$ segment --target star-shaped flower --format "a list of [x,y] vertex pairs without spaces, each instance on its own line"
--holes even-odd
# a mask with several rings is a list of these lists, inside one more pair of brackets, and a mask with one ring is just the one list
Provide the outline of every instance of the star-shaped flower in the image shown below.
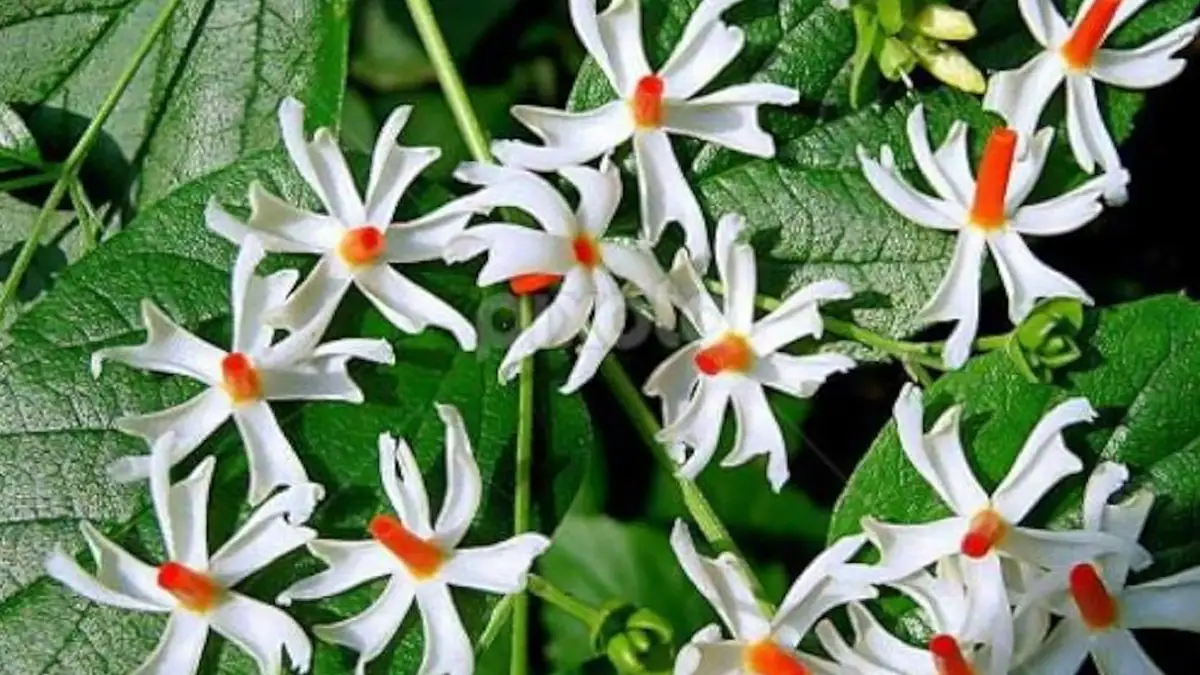
[[1029,315],[1039,298],[1068,297],[1090,304],[1091,298],[1078,284],[1036,258],[1020,235],[1041,237],[1069,233],[1092,221],[1100,212],[1101,183],[1099,178],[1056,198],[1033,205],[1023,205],[1038,182],[1052,143],[1053,129],[1042,130],[1033,141],[1031,149],[1023,158],[1017,156],[1017,133],[1004,127],[991,132],[976,178],[970,174],[966,123],[956,122],[936,154],[929,145],[923,108],[917,105],[908,118],[908,136],[918,168],[937,194],[929,196],[913,188],[898,172],[890,146],[883,146],[879,162],[872,160],[860,146],[858,154],[866,178],[883,199],[906,218],[927,228],[958,232],[957,244],[948,272],[918,318],[926,322],[957,321],[943,355],[948,367],[957,368],[965,362],[978,329],[980,292],[979,285],[985,250],[991,250],[1009,299],[1009,319],[1016,325]]
[[570,12],[576,31],[588,52],[603,71],[618,98],[595,109],[577,113],[532,106],[515,106],[512,114],[545,142],[539,147],[516,141],[496,141],[492,150],[504,163],[542,171],[554,170],[588,161],[607,153],[631,138],[637,167],[642,225],[645,237],[656,244],[669,221],[679,222],[685,233],[687,247],[701,268],[706,268],[709,256],[708,240],[703,213],[673,151],[668,134],[689,136],[758,157],[772,157],[775,153],[774,139],[758,125],[758,107],[765,104],[792,106],[800,99],[795,89],[765,82],[735,85],[704,96],[696,96],[737,56],[746,41],[742,29],[725,24],[720,15],[742,0],[702,0],[690,18],[677,46],[665,65],[656,72],[649,66],[642,43],[640,0],[614,0],[603,13],[597,14],[597,0],[570,0]]
[[294,485],[262,504],[224,545],[210,557],[207,540],[208,495],[215,459],[207,457],[186,480],[171,486],[167,459],[175,436],[169,432],[159,439],[150,463],[151,497],[168,560],[157,566],[143,562],[111,541],[86,521],[80,526],[97,566],[94,576],[85,571],[74,559],[59,549],[46,561],[47,574],[95,603],[136,611],[169,614],[161,642],[135,673],[139,675],[190,675],[196,672],[211,628],[251,656],[263,675],[276,675],[282,669],[282,655],[285,651],[295,671],[303,673],[309,670],[312,647],[302,628],[283,611],[232,590],[244,579],[315,538],[315,531],[302,526],[323,494],[317,484]]
[[447,472],[446,497],[436,523],[431,526],[429,501],[419,467],[409,446],[385,434],[379,440],[381,482],[397,515],[379,514],[366,526],[373,539],[361,541],[315,540],[308,548],[330,568],[287,589],[278,599],[281,604],[332,596],[383,576],[389,580],[381,596],[365,611],[349,619],[313,629],[318,638],[359,651],[358,675],[384,650],[401,625],[415,599],[421,615],[425,644],[424,657],[418,675],[470,675],[474,669],[473,647],[451,597],[450,585],[505,595],[523,590],[532,561],[550,545],[542,534],[524,533],[494,545],[475,548],[458,547],[478,510],[482,488],[480,475],[463,422],[456,408],[438,404],[437,412],[446,425],[445,449]]
[[[143,345],[105,348],[92,354],[92,374],[98,378],[107,359],[140,369],[188,377],[206,384],[209,389],[182,404],[154,413],[121,417],[113,422],[117,429],[146,439],[151,446],[166,448],[171,466],[183,460],[231,416],[239,431],[249,460],[251,504],[260,503],[275,487],[307,483],[307,474],[271,410],[268,401],[339,401],[362,403],[363,393],[347,373],[347,363],[352,357],[380,363],[394,363],[391,346],[383,340],[343,339],[318,346],[322,321],[273,344],[273,330],[266,326],[263,317],[283,300],[298,278],[295,270],[284,270],[261,279],[253,272],[265,255],[256,237],[245,238],[233,271],[231,297],[233,320],[232,351],[226,352],[184,330],[148,299],[141,303],[147,340]],[[108,468],[113,479],[124,482],[148,477],[151,457],[137,456],[118,459]],[[176,441],[165,447],[157,442],[167,433],[174,433]]]
[[471,209],[489,211],[497,207],[515,207],[532,215],[543,231],[506,223],[490,223],[471,227],[448,243],[445,259],[455,263],[487,252],[488,259],[477,280],[483,287],[509,279],[515,293],[529,293],[563,280],[556,298],[510,347],[499,369],[502,381],[510,381],[519,371],[520,361],[540,350],[560,346],[586,330],[586,338],[561,393],[570,394],[590,380],[625,328],[627,302],[615,278],[629,280],[651,303],[659,326],[674,328],[675,317],[667,277],[649,248],[640,243],[604,236],[621,199],[622,189],[618,169],[605,158],[599,171],[583,166],[564,168],[559,172],[580,194],[579,206],[574,212],[558,191],[545,180],[529,171],[474,163],[463,164],[455,174],[461,180],[484,188],[463,199]]
[[210,230],[239,245],[250,234],[258,236],[270,252],[315,254],[321,256],[311,273],[281,307],[269,317],[273,325],[295,331],[316,320],[328,320],[350,286],[355,285],[390,323],[406,333],[419,333],[431,324],[450,331],[464,350],[474,350],[477,338],[474,328],[455,308],[393,269],[392,265],[441,260],[444,244],[467,224],[471,214],[444,207],[412,222],[392,222],[399,199],[422,171],[441,156],[438,148],[407,148],[396,142],[410,115],[411,107],[398,107],[383,124],[372,158],[366,198],[361,198],[337,141],[327,128],[319,129],[310,143],[304,136],[304,107],[291,97],[280,104],[279,117],[283,140],[296,169],[324,205],[325,214],[301,210],[269,193],[257,182],[250,185],[251,216],[244,224],[211,201],[205,215]]
[[738,569],[739,561],[728,553],[711,560],[697,554],[687,526],[681,521],[676,521],[670,540],[681,567],[698,590],[712,606],[730,633],[732,639],[722,639],[721,627],[713,623],[699,630],[677,656],[674,673],[681,675],[837,675],[843,671],[835,664],[796,649],[799,642],[826,612],[849,602],[874,598],[877,594],[872,586],[838,581],[830,574],[859,550],[865,541],[861,535],[841,539],[817,557],[792,585],[772,619],[764,615],[756,599]]
[[677,304],[701,336],[660,363],[644,385],[645,394],[662,398],[664,427],[660,436],[685,476],[694,478],[710,462],[716,450],[727,407],[732,407],[738,425],[732,450],[721,462],[722,466],[738,466],[760,455],[767,455],[767,477],[776,492],[790,477],[783,435],[768,402],[764,386],[799,398],[811,397],[830,375],[851,369],[855,361],[841,354],[825,353],[799,356],[779,352],[785,345],[807,336],[820,337],[824,328],[818,307],[821,301],[849,298],[853,291],[841,281],[825,280],[802,288],[783,301],[780,307],[756,322],[754,316],[757,284],[754,251],[748,243],[737,242],[745,227],[742,217],[733,214],[724,216],[718,224],[715,243],[717,269],[725,289],[724,311],[719,309],[687,255],[677,255],[672,272]]
[[[1200,632],[1200,566],[1138,585],[1126,586],[1130,565],[1127,557],[1109,554],[1095,561],[1083,562],[1050,575],[1037,593],[1029,595],[1029,602],[1018,609],[1018,615],[1043,603],[1062,618],[1041,648],[1025,665],[1024,673],[1031,675],[1052,675],[1078,671],[1089,654],[1102,675],[1123,675],[1127,673],[1154,675],[1163,673],[1142,649],[1132,631],[1140,629],[1164,629]],[[1090,531],[1110,533],[1135,546],[1155,500],[1151,492],[1139,492],[1120,505],[1108,505],[1109,498],[1127,481],[1128,471],[1124,466],[1107,462],[1100,465],[1089,480],[1084,496],[1084,528]]]
[[888,524],[864,517],[862,527],[882,555],[876,567],[857,566],[851,574],[875,583],[885,583],[907,577],[936,562],[950,561],[959,566],[967,592],[966,621],[961,630],[965,636],[992,635],[992,644],[1012,644],[1012,636],[999,634],[1012,629],[1011,605],[1019,599],[1006,581],[1002,562],[1010,566],[1019,563],[1053,569],[1072,565],[1081,559],[1107,552],[1137,555],[1139,564],[1144,563],[1144,551],[1136,550],[1111,535],[1086,531],[1047,531],[1018,525],[1051,488],[1082,469],[1082,462],[1066,447],[1061,430],[1071,425],[1095,419],[1095,412],[1084,398],[1069,399],[1050,410],[1033,429],[1000,485],[989,495],[974,476],[959,439],[961,406],[950,407],[926,434],[923,430],[923,397],[921,389],[906,384],[893,409],[900,443],[908,460],[954,514],[949,517],[920,524]]
[[1027,137],[1032,134],[1050,98],[1065,81],[1067,96],[1066,115],[1070,144],[1078,165],[1091,174],[1098,163],[1106,173],[1103,183],[1106,201],[1118,205],[1126,201],[1129,176],[1107,127],[1098,103],[1095,80],[1114,86],[1130,89],[1147,89],[1161,85],[1175,78],[1185,68],[1185,59],[1171,57],[1195,39],[1200,28],[1200,20],[1191,21],[1134,50],[1115,50],[1101,47],[1112,33],[1146,4],[1149,0],[1084,0],[1071,27],[1051,0],[1018,0],[1021,13],[1032,35],[1045,50],[1018,69],[999,72],[992,76],[984,102],[984,108],[998,112],[1014,128]]

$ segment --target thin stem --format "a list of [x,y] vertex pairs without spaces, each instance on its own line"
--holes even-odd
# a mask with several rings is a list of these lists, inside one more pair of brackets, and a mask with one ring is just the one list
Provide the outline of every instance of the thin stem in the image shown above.
[[111,115],[159,36],[165,29],[182,0],[170,0],[160,11],[129,62],[110,91],[97,112],[63,164],[51,192],[29,231],[28,237],[20,251],[0,294],[0,317],[14,296],[52,217],[64,199],[91,149],[98,140],[104,126]]
[[80,181],[76,179],[71,182],[70,191],[71,199],[79,221],[84,231],[84,250],[90,250],[98,244],[102,227],[98,216]]
[[39,173],[8,180],[6,181],[0,181],[0,192],[9,192],[50,183],[54,182],[59,176],[55,173]]
[[480,656],[488,649],[508,623],[512,613],[516,595],[507,595],[500,600],[494,608],[475,648],[475,656]]
[[684,504],[709,544],[718,551],[732,553],[740,562],[741,572],[768,616],[775,612],[767,600],[762,585],[753,572],[725,526],[695,482],[679,473],[678,468],[658,439],[661,428],[657,419],[624,369],[614,357],[610,355],[601,363],[600,372],[620,404],[630,418],[643,442],[649,447],[656,458],[674,477],[680,489]]
[[588,626],[590,631],[596,628],[605,620],[605,613],[558,588],[546,579],[535,574],[529,574],[527,578],[527,585],[529,592],[572,616]]

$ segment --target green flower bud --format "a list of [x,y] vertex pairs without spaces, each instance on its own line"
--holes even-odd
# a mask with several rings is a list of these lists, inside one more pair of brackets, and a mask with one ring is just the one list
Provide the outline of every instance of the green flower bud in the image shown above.
[[1082,305],[1077,299],[1059,298],[1043,302],[1015,329],[1005,348],[1006,352],[1022,374],[1034,382],[1050,382],[1053,378],[1053,372],[1074,362],[1082,356],[1082,352],[1075,339],[1083,327],[1084,319]]
[[916,66],[918,62],[917,54],[906,44],[898,39],[889,37],[884,39],[877,58],[881,74],[890,81],[898,81],[904,79]]
[[597,651],[604,653],[620,675],[668,675],[672,672],[675,655],[672,626],[664,619],[648,609],[635,607],[626,603],[612,602],[605,605],[605,617],[593,634],[592,639]]
[[986,79],[980,70],[959,50],[936,40],[918,34],[908,44],[916,54],[922,66],[937,78],[945,83],[968,93],[983,94],[986,90]]
[[915,30],[924,35],[939,40],[960,41],[972,39],[977,33],[977,29],[970,15],[964,11],[942,4],[931,4],[925,6],[910,23]]

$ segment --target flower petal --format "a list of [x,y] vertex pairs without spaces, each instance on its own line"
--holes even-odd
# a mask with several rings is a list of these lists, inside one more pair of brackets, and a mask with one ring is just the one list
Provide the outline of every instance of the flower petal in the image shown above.
[[1163,675],[1163,671],[1153,661],[1140,645],[1131,631],[1118,629],[1105,632],[1094,637],[1091,653],[1098,672],[1102,675],[1123,675],[1135,673],[1139,675]]
[[368,224],[366,210],[344,156],[338,146],[337,140],[327,128],[317,129],[313,140],[308,145],[309,154],[318,179],[324,187],[330,213],[349,228]]
[[479,286],[484,287],[521,275],[532,274],[564,275],[577,266],[570,240],[566,237],[549,234],[531,228],[501,223],[489,223],[472,227],[450,241],[445,251],[446,261],[456,263],[487,252],[488,258],[476,281]]
[[[334,254],[329,254],[321,258],[306,277],[286,301],[268,316],[269,324],[295,332],[299,332],[311,326],[317,321],[327,321],[332,318],[334,312],[352,281],[350,273]],[[314,326],[313,331],[320,333],[319,326]]]
[[569,374],[567,381],[559,390],[564,396],[573,393],[590,381],[597,371],[601,363],[620,339],[625,327],[626,319],[626,305],[624,295],[610,274],[601,269],[593,269],[592,276],[596,293],[592,324],[587,330],[585,339],[578,352],[575,363]]
[[212,576],[226,587],[233,587],[249,576],[286,554],[312,541],[316,535],[315,530],[300,526],[309,519],[317,504],[325,496],[321,485],[310,483],[293,486],[275,495],[258,507],[225,544],[211,557],[210,568]]
[[411,606],[415,595],[414,586],[398,577],[393,577],[379,598],[364,611],[348,619],[332,624],[314,626],[313,633],[324,641],[345,646],[359,653],[355,675],[365,675],[367,665],[384,651],[399,629]]
[[674,303],[678,306],[692,326],[705,337],[715,337],[730,329],[725,317],[717,306],[687,251],[679,250],[676,255],[669,276]]
[[380,132],[374,148],[366,200],[366,223],[381,227],[392,222],[398,202],[417,176],[441,156],[441,149],[432,147],[406,147],[399,145],[398,138],[410,117],[413,106],[399,106],[389,115]]
[[166,624],[164,631],[154,650],[132,675],[193,675],[198,670],[208,636],[209,628],[207,621],[198,615],[187,611],[172,612]]
[[217,606],[209,615],[212,628],[249,655],[255,661],[260,673],[279,673],[282,669],[282,654],[286,652],[291,664],[291,670],[301,673],[307,673],[311,665],[312,645],[304,631],[298,623],[280,609],[236,593],[230,593],[225,601]]
[[1051,631],[1046,640],[1020,667],[1020,672],[1030,675],[1061,675],[1065,673],[1077,673],[1087,658],[1092,647],[1093,637],[1080,621],[1069,621],[1063,620]]
[[416,675],[471,675],[474,670],[474,654],[472,645],[446,585],[441,583],[425,583],[416,588],[416,599],[421,614],[425,644],[425,650],[421,666]]
[[506,382],[514,378],[519,371],[522,360],[540,350],[554,348],[562,345],[580,333],[584,327],[593,307],[596,294],[595,284],[589,271],[582,267],[575,267],[568,272],[555,299],[534,321],[531,326],[520,334],[510,347],[501,364],[499,374],[501,381]]
[[849,371],[856,365],[852,358],[834,353],[820,353],[802,356],[779,353],[775,353],[757,359],[751,375],[757,381],[776,390],[798,398],[808,398],[814,396],[820,387],[832,375]]
[[304,116],[305,106],[293,97],[287,97],[279,104],[278,115],[282,139],[292,162],[301,176],[326,207],[327,211],[334,213],[326,188],[315,167],[305,135]]
[[676,520],[670,538],[670,542],[682,569],[700,593],[712,606],[736,639],[747,641],[755,641],[768,637],[771,629],[769,621],[762,614],[752,592],[736,567],[739,563],[730,555],[724,554],[715,559],[704,558],[697,553],[687,525],[681,520]]
[[[936,160],[929,139],[929,133],[923,105],[917,104],[908,116],[906,130],[912,152],[918,168],[923,176],[942,200],[962,204],[968,204],[974,193],[974,180],[970,182],[972,190],[964,192],[947,174],[943,169],[942,163]],[[952,129],[945,145],[961,146],[964,156],[966,151],[965,138],[965,130],[960,126],[957,136],[962,139],[956,143],[956,129]]]
[[393,508],[406,528],[418,537],[427,538],[433,536],[434,529],[431,525],[429,501],[422,474],[410,447],[404,439],[397,439],[385,433],[380,435],[378,443],[379,455],[379,470],[383,486]]
[[451,405],[437,404],[435,409],[445,426],[446,494],[434,528],[437,537],[448,549],[457,546],[469,528],[477,512],[482,494],[482,482],[478,466],[473,455],[471,442],[458,409]]
[[[700,347],[700,343],[692,343],[678,350],[658,365],[648,378],[643,386],[643,392],[648,396],[661,398],[662,404],[662,424],[664,428],[673,426],[689,405],[692,393],[701,375],[694,365],[694,358]],[[666,449],[672,460],[681,464],[686,460],[682,444],[676,442],[667,444]]]
[[752,329],[757,291],[756,265],[753,250],[748,244],[738,241],[745,230],[745,220],[741,215],[731,213],[723,216],[718,223],[714,244],[714,250],[718,273],[724,287],[724,315],[729,323],[730,329],[741,334],[748,334]]
[[855,602],[846,606],[855,632],[855,644],[852,652],[828,620],[822,622],[817,628],[817,635],[823,647],[842,664],[854,669],[862,675],[893,675],[902,673],[908,675],[937,675],[933,661],[927,651],[912,646],[889,633],[862,604]]
[[[702,635],[699,640],[695,637],[679,651],[675,664],[674,675],[739,675],[745,672],[744,654],[747,646],[743,641],[733,640],[705,639],[710,635]],[[719,629],[716,638],[720,638]],[[714,624],[709,628],[717,628]]]
[[1053,144],[1055,130],[1052,126],[1042,129],[1034,135],[1024,156],[1016,159],[1011,170],[1010,181],[1005,200],[1005,213],[1012,214],[1023,205],[1036,186],[1040,179]]
[[288,369],[258,369],[265,399],[273,401],[340,401],[354,403],[362,403],[365,399],[362,391],[343,368],[316,371],[292,367]]
[[[1110,498],[1120,490],[1129,479],[1129,471],[1125,465],[1109,461],[1104,461],[1097,465],[1089,477],[1085,487],[1082,509],[1083,527],[1088,530],[1097,531],[1109,531],[1104,527]],[[1140,533],[1140,527],[1130,538],[1136,541]]]
[[741,28],[729,25],[721,20],[721,14],[742,0],[703,0],[691,14],[678,43],[658,75],[666,81],[665,97],[678,100],[690,98],[715,79],[719,73],[735,59],[745,44],[745,35]]
[[[915,602],[929,616],[931,627],[934,632],[960,636],[966,618],[967,600],[961,580],[944,576],[935,576],[922,569],[909,576],[888,584]],[[957,569],[961,569],[959,558],[949,558],[938,562],[949,561]]]
[[549,181],[530,171],[507,166],[497,166],[480,162],[465,162],[456,169],[454,175],[459,181],[483,187],[479,191],[464,198],[456,208],[461,209],[469,208],[483,214],[497,207],[512,207],[527,212],[548,234],[562,236],[574,236],[577,232],[574,214],[562,195]]
[[672,424],[661,431],[660,440],[669,443],[680,443],[688,447],[688,456],[679,469],[681,475],[693,479],[707,466],[714,454],[719,440],[726,409],[730,400],[730,386],[713,378],[700,378],[689,404]]
[[988,243],[1009,298],[1009,317],[1015,326],[1026,318],[1041,298],[1075,298],[1085,304],[1092,304],[1092,300],[1085,290],[1072,280],[1039,260],[1030,250],[1019,234],[1010,230],[991,237]]
[[1105,188],[1105,200],[1112,205],[1124,204],[1128,198],[1126,186],[1129,180],[1129,172],[1124,168],[1114,141],[1109,132],[1100,110],[1094,82],[1089,76],[1073,75],[1067,78],[1067,124],[1069,141],[1077,162],[1086,172],[1092,173],[1097,162],[1104,170],[1106,175]]
[[542,554],[550,545],[550,540],[541,534],[533,533],[524,533],[490,546],[460,549],[446,563],[441,572],[441,577],[450,585],[469,588],[496,594],[508,594],[524,590],[527,576],[535,558]]
[[1010,222],[1012,229],[1019,233],[1037,236],[1049,236],[1069,233],[1086,225],[1095,219],[1104,209],[1100,201],[1106,182],[1106,178],[1099,178],[1088,182],[1076,189],[1047,201],[1017,209]]
[[249,235],[242,242],[232,271],[231,298],[233,328],[232,351],[253,355],[270,345],[274,331],[263,320],[268,311],[280,305],[297,281],[298,273],[293,270],[284,270],[268,278],[257,277],[254,272],[265,256],[261,241],[254,235]]
[[820,337],[823,333],[823,322],[819,311],[821,302],[846,299],[853,297],[853,291],[846,283],[837,280],[829,279],[809,284],[792,293],[784,299],[777,308],[755,323],[750,333],[750,342],[756,354],[765,356],[798,339],[808,336]]
[[624,279],[633,284],[650,303],[653,310],[656,323],[663,328],[672,329],[675,325],[675,310],[671,300],[672,292],[670,281],[647,244],[640,240],[635,242],[631,241],[606,241],[599,244],[604,266],[614,275]]
[[414,221],[392,223],[386,230],[386,252],[384,257],[387,262],[395,264],[405,264],[434,261],[442,259],[449,242],[464,231],[472,216],[472,212],[461,210],[468,206],[453,202]]
[[[991,76],[983,102],[984,109],[995,112],[1007,121],[1008,126],[1018,131],[1023,139],[1032,139],[1045,107],[1066,76],[1062,61],[1055,51],[1048,51],[1037,55],[1018,69],[1000,71]],[[1049,0],[1035,0],[1040,3]]]
[[1195,632],[1200,632],[1200,567],[1195,567],[1179,573],[1126,589],[1121,597],[1121,620],[1124,627],[1132,629],[1166,629]]
[[634,132],[634,123],[626,102],[622,100],[615,100],[594,109],[578,113],[534,106],[519,105],[512,108],[512,115],[544,141],[545,145],[537,146],[520,141],[504,140],[493,142],[491,149],[496,158],[506,165],[526,168],[538,171],[552,171],[586,162],[611,151],[628,139]]
[[1067,35],[1070,29],[1067,23],[1051,0],[1018,0],[1018,5],[1022,16],[1034,39],[1043,47],[1048,49],[1062,41]]
[[696,197],[686,179],[666,133],[660,130],[640,131],[634,135],[633,146],[637,165],[642,235],[653,244],[659,241],[668,223],[677,222],[683,228],[686,246],[692,258],[701,269],[706,268],[710,254],[704,216]]
[[375,540],[356,541],[314,540],[307,544],[309,551],[326,564],[327,568],[321,572],[298,581],[279,594],[275,603],[287,607],[297,600],[313,600],[334,596],[356,587],[371,580],[392,574],[397,570],[398,560]]
[[220,364],[226,353],[200,339],[175,323],[150,300],[146,299],[141,302],[142,321],[147,333],[147,341],[140,345],[112,347],[98,350],[91,355],[91,369],[93,377],[99,377],[105,360],[114,360],[136,369],[179,375],[195,379],[211,386],[218,386],[221,382]]
[[917,524],[887,524],[870,517],[864,517],[861,524],[864,532],[872,543],[880,550],[881,560],[876,566],[848,565],[835,575],[848,581],[863,581],[873,583],[885,583],[906,577],[942,558],[959,552],[962,538],[969,528],[969,520],[963,517],[953,517]]
[[731,401],[736,421],[733,445],[729,453],[721,462],[721,467],[733,467],[742,465],[760,455],[767,455],[767,477],[774,491],[779,492],[789,477],[786,448],[781,430],[767,399],[762,385],[752,380],[743,380],[731,391]]
[[1147,554],[1138,547],[1107,534],[1082,530],[1053,531],[1022,527],[1011,527],[1000,546],[1002,550],[1012,558],[1027,563],[1043,567],[1053,568],[1068,567],[1079,562],[1110,554],[1135,555],[1140,567]]
[[795,89],[768,83],[749,83],[733,86],[690,101],[668,101],[664,103],[666,109],[664,127],[667,132],[692,137],[760,158],[775,157],[776,145],[773,137],[760,126],[758,118],[759,107],[763,105],[791,106],[798,102],[799,94]]
[[1045,414],[1031,432],[1006,476],[991,496],[994,508],[1011,523],[1019,523],[1044,495],[1064,478],[1079,472],[1083,467],[1082,461],[1066,447],[1062,434],[1063,429],[1072,425],[1094,421],[1097,414],[1085,397],[1066,400]]
[[971,167],[967,139],[970,128],[968,124],[960,119],[952,123],[946,136],[941,145],[933,154],[933,159],[951,188],[954,196],[951,201],[965,205],[973,200],[976,187],[976,183]]
[[204,569],[209,563],[207,536],[207,514],[209,490],[216,458],[209,457],[202,461],[186,479],[171,486],[170,480],[169,445],[174,439],[173,434],[166,434],[162,441],[168,445],[154,448],[151,453],[150,489],[154,509],[168,559],[182,564],[193,569]]
[[223,209],[215,199],[210,200],[205,212],[205,222],[210,230],[233,243],[239,245],[249,236],[259,236],[267,250],[274,252],[322,254],[337,245],[345,228],[332,217],[299,209],[268,192],[259,182],[253,181],[249,188],[249,202],[251,209],[249,221],[244,223]]
[[464,351],[474,351],[477,344],[477,335],[473,325],[453,307],[437,296],[399,273],[389,265],[383,264],[359,273],[355,279],[359,288],[383,315],[400,330],[412,333],[422,332],[427,326],[432,325],[449,331]]
[[992,646],[992,653],[995,659],[993,666],[1005,666],[994,672],[1007,672],[1007,663],[1011,656],[1014,638],[1011,607],[1008,592],[1003,579],[1000,556],[990,554],[978,559],[973,559],[963,556],[958,558],[966,589],[966,598],[965,622],[961,629],[962,639],[978,642],[985,642]]
[[641,25],[641,0],[621,0],[609,3],[605,11],[597,15],[596,10],[597,0],[571,0],[569,5],[572,22],[579,37],[588,52],[602,68],[619,96],[625,97],[631,94],[639,79],[651,72],[644,50]]
[[157,569],[137,559],[104,536],[85,520],[79,525],[96,565],[96,572],[94,576],[86,572],[75,560],[60,549],[55,549],[47,558],[44,565],[47,575],[63,584],[76,593],[99,604],[144,612],[169,612],[175,605],[175,599],[157,586]]
[[605,234],[620,204],[622,193],[622,187],[619,170],[607,155],[601,161],[599,171],[586,166],[565,167],[559,170],[560,175],[574,186],[579,195],[579,204],[576,210],[576,218],[583,229],[593,237],[599,238]]
[[947,408],[927,434],[923,432],[924,403],[922,389],[911,384],[905,384],[892,409],[898,435],[906,458],[955,514],[968,517],[988,505],[988,497],[968,463],[961,443],[960,430],[961,406]]
[[1178,76],[1186,66],[1186,59],[1171,57],[1194,41],[1200,28],[1200,21],[1191,21],[1136,49],[1124,50],[1098,49],[1092,64],[1091,73],[1093,77],[1113,86],[1130,89],[1148,89],[1163,85]]
[[[228,396],[220,389],[212,388],[179,405],[155,413],[117,418],[113,425],[123,432],[143,438],[153,447],[158,445],[161,438],[168,433],[174,434],[174,442],[161,450],[169,455],[168,463],[173,466],[181,461],[202,444],[230,416],[232,409]],[[137,455],[118,458],[109,465],[107,472],[114,481],[124,483],[146,479],[150,474],[150,455]]]
[[958,368],[968,359],[978,329],[980,296],[980,283],[986,239],[972,229],[964,229],[958,236],[950,265],[934,294],[925,306],[918,312],[917,319],[922,322],[955,321],[956,325],[947,341],[943,354],[946,365],[951,368]]
[[784,628],[791,631],[789,643],[796,644],[809,632],[818,619],[831,609],[848,603],[877,597],[878,593],[872,586],[862,583],[839,581],[832,573],[843,567],[866,543],[867,538],[862,534],[840,538],[816,557],[791,585],[777,611],[773,624],[778,632]]
[[233,417],[243,441],[248,458],[250,479],[248,500],[253,505],[259,504],[277,487],[308,483],[307,473],[288,440],[284,435],[270,407],[266,402],[259,401],[234,408]]
[[894,157],[889,146],[884,146],[881,150],[880,161],[876,161],[869,156],[864,148],[860,146],[857,152],[864,176],[875,191],[886,203],[908,220],[924,227],[955,232],[961,228],[960,221],[950,217],[949,213],[963,210],[962,206],[949,203],[926,195],[913,188],[899,173],[894,165]]

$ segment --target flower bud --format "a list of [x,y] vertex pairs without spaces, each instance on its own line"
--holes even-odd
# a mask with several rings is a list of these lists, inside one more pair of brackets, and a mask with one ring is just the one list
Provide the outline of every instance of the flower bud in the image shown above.
[[622,675],[670,675],[675,657],[672,626],[665,619],[648,609],[635,607],[629,604],[613,601],[605,604],[604,619],[593,630],[592,640],[597,650],[605,654],[616,672]]
[[980,70],[959,50],[933,39],[918,35],[909,44],[923,67],[941,81],[963,91],[974,94],[983,94],[986,90],[986,79]]
[[891,81],[898,81],[906,78],[907,74],[915,68],[918,62],[917,54],[906,44],[897,38],[888,38],[884,39],[878,55],[878,60],[880,71],[885,78]]
[[942,4],[928,4],[920,11],[912,21],[910,25],[921,34],[939,40],[960,41],[972,39],[977,33],[976,27],[970,15],[964,11]]
[[1058,298],[1043,302],[1015,329],[1005,348],[1010,358],[1025,377],[1034,382],[1051,382],[1054,370],[1067,366],[1080,358],[1083,354],[1075,339],[1083,327],[1084,318],[1082,305],[1078,300],[1070,298]]

